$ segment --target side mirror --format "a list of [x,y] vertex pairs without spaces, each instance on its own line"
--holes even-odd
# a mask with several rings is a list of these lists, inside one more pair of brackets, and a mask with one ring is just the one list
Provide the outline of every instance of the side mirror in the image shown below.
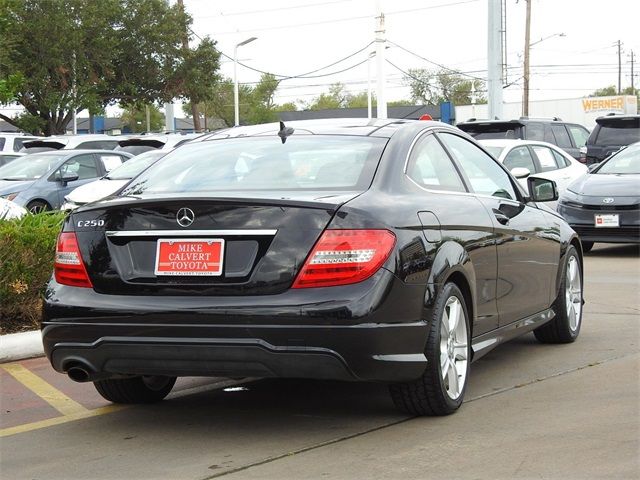
[[594,163],[588,166],[588,172],[591,173],[594,169],[600,165],[600,162],[596,162],[598,163]]
[[77,173],[66,172],[58,179],[65,185],[68,183],[73,181],[78,180],[79,177]]
[[558,195],[556,183],[552,180],[536,177],[529,177],[527,180],[530,199],[537,202],[546,202],[558,200]]
[[518,179],[523,179],[528,177],[532,174],[531,173],[529,169],[524,167],[516,167],[510,170],[513,176]]

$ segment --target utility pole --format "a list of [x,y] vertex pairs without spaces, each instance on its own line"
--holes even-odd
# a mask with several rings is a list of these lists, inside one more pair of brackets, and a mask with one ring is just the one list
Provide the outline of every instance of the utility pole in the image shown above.
[[631,50],[631,95],[635,95],[636,91],[636,90],[633,85],[633,50]]
[[[488,80],[487,84],[488,90],[488,115],[490,119],[502,118],[503,114],[503,51],[502,44],[503,17],[502,12],[503,4],[502,0],[488,0]],[[472,98],[475,99],[475,90]],[[472,90],[474,86],[472,81]],[[472,100],[473,105],[476,102]]]
[[[201,131],[200,119],[198,109],[197,103],[191,98],[190,99],[194,129],[195,133]],[[185,52],[189,51],[189,43],[188,32],[189,31],[185,30],[182,41],[182,45]],[[184,14],[185,11],[183,0],[177,0],[177,3],[181,9]]]
[[376,9],[378,13],[377,20],[377,25],[375,33],[377,68],[377,90],[376,94],[377,108],[377,118],[383,119],[387,119],[387,104],[385,94],[385,73],[384,69],[385,65],[385,51],[386,47],[385,30],[385,18],[380,5],[380,1],[376,1]]
[[622,91],[621,84],[621,77],[622,79],[621,70],[622,70],[621,65],[621,41],[619,40],[617,41],[618,57],[618,95],[620,95]]
[[523,116],[529,116],[529,89],[530,67],[530,34],[531,12],[531,0],[525,0],[526,4],[526,14],[525,35],[524,58],[523,89]]

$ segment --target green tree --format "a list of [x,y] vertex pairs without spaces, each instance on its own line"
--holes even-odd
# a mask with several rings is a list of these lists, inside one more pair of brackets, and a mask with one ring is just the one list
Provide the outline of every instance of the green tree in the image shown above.
[[[146,105],[131,105],[124,108],[122,113],[120,116],[121,121],[129,126],[130,131],[133,133],[138,133],[147,131],[146,114]],[[157,131],[163,129],[165,117],[162,112],[154,105],[148,105],[150,121],[150,131]]]
[[[14,101],[26,109],[27,114],[40,119],[46,134],[64,133],[74,111],[88,109],[92,114],[101,111],[105,106],[117,103],[123,104],[150,103],[184,97],[189,94],[199,99],[205,98],[215,81],[219,58],[213,41],[205,38],[198,48],[184,50],[182,41],[191,19],[182,9],[163,0],[0,0],[0,78],[2,94],[0,103],[6,104]],[[23,78],[19,85],[8,88],[11,77]],[[1,118],[15,125],[21,121],[0,114]]]
[[[611,86],[604,87],[596,90],[589,95],[589,97],[614,96],[618,95],[617,88],[613,85],[609,85]],[[621,95],[636,95],[640,101],[640,90],[628,86],[622,90]]]
[[438,72],[433,72],[426,69],[410,69],[408,73],[404,78],[404,82],[410,89],[412,101],[416,103],[429,104],[437,105],[443,102],[449,101],[457,105],[466,105],[472,103],[472,95],[475,95],[476,104],[486,103],[486,97],[483,92],[485,91],[485,84],[482,80],[476,79],[471,79],[458,73],[446,70],[442,70]]
[[[263,74],[259,82],[254,86],[243,84],[239,84],[239,112],[241,124],[255,124],[272,122],[278,119],[277,111],[282,111],[282,107],[276,105],[274,99],[279,83],[275,76],[268,74]],[[234,86],[232,80],[224,79],[216,84],[209,94],[209,100],[198,104],[199,111],[209,118],[221,118],[227,126],[232,126],[234,122],[234,97],[233,92]],[[187,116],[191,116],[191,103],[183,105],[183,111]]]

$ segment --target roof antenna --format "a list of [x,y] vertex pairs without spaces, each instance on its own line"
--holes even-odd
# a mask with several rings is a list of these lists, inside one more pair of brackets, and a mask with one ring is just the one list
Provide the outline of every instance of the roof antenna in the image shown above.
[[291,127],[286,127],[284,123],[285,122],[280,121],[280,130],[278,131],[278,135],[281,139],[283,145],[286,141],[287,137],[293,134],[295,130]]

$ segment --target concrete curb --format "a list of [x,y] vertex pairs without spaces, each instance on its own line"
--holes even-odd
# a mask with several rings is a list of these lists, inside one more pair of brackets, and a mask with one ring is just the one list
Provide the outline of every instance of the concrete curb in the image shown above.
[[16,361],[40,356],[44,355],[41,333],[38,329],[34,331],[30,331],[4,335],[0,336],[0,363]]

